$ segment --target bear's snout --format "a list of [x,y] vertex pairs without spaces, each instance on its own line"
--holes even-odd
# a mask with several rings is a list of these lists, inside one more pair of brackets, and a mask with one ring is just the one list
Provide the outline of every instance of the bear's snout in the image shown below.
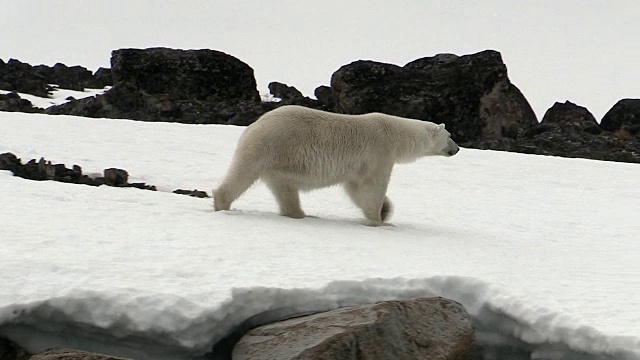
[[458,153],[459,151],[459,147],[453,140],[449,139],[448,140],[448,149],[449,149],[447,153],[450,156],[452,156]]

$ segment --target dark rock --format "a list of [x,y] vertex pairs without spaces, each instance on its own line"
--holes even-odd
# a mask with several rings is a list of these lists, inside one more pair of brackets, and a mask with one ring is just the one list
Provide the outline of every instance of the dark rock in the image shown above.
[[148,185],[144,183],[130,183],[126,186],[144,190],[157,191],[157,190],[156,186],[150,185]]
[[34,74],[41,77],[46,80],[48,84],[56,84],[61,88],[79,91],[84,91],[85,87],[93,82],[93,77],[92,72],[81,66],[73,66],[69,67],[61,63],[58,63],[51,67],[44,65],[38,65],[33,67]]
[[541,122],[542,128],[543,128],[551,124],[566,128],[575,128],[576,131],[585,131],[594,134],[599,134],[601,130],[594,116],[585,107],[579,106],[567,100],[565,103],[560,103],[556,102],[545,114]]
[[349,307],[288,320],[259,327],[250,331],[236,344],[232,356],[234,360],[284,359],[373,359],[454,359],[459,360],[472,359],[474,347],[473,340],[474,335],[470,316],[459,303],[442,298],[425,298],[412,300],[383,302],[377,304]]
[[8,170],[13,171],[18,168],[21,164],[20,159],[16,157],[13,153],[4,153],[0,154],[0,170]]
[[49,349],[41,353],[32,356],[29,360],[132,360],[132,359],[116,357],[100,354],[88,352],[73,349],[55,348],[53,349]]
[[25,350],[13,342],[7,339],[0,337],[0,359],[5,360],[26,360],[30,359],[31,355]]
[[322,93],[321,98],[336,99],[333,111],[351,114],[378,112],[439,123],[445,123],[452,134],[452,138],[460,142],[507,138],[514,138],[537,123],[536,116],[524,96],[508,79],[506,67],[499,52],[487,50],[473,55],[460,56],[445,54],[418,59],[407,64],[403,67],[371,61],[358,61],[342,67],[331,76],[332,98]]
[[318,87],[314,91],[314,95],[319,102],[327,109],[335,109],[336,105],[336,101],[333,93],[331,88],[327,86],[323,85]]
[[212,50],[178,50],[163,48],[153,48],[149,49],[124,49],[112,51],[111,70],[115,86],[119,83],[128,83],[150,95],[166,94],[171,98],[177,100],[209,100],[213,101],[236,100],[246,100],[258,102],[260,100],[252,68],[231,55]]
[[43,109],[38,108],[34,107],[32,103],[28,100],[20,98],[19,94],[15,92],[12,92],[7,94],[0,94],[0,111],[11,112],[23,112],[32,113],[43,112]]
[[184,195],[187,195],[193,197],[204,198],[208,198],[209,196],[206,191],[192,190],[188,190],[178,189],[173,191],[173,193]]
[[15,59],[11,59],[6,63],[0,61],[0,89],[5,90],[31,94],[37,96],[44,97],[48,97],[48,94],[51,89],[48,85],[45,78],[35,73],[32,66]]
[[128,174],[126,170],[111,168],[104,170],[104,177],[100,177],[92,178],[82,174],[81,166],[73,165],[71,169],[67,168],[64,164],[53,164],[41,157],[37,162],[34,158],[23,165],[20,159],[11,153],[4,153],[0,155],[0,170],[10,170],[16,176],[27,179],[40,181],[47,180],[94,186],[99,186],[104,185],[122,187],[133,187],[141,189],[156,191],[156,187],[142,183],[128,184]]
[[640,99],[622,99],[615,104],[603,117],[600,125],[603,130],[612,132],[619,138],[625,140],[640,136]]
[[111,68],[106,68],[100,67],[93,75],[93,80],[91,88],[96,88],[100,89],[109,86],[113,86],[113,79],[111,73]]
[[104,174],[105,184],[111,186],[126,186],[128,182],[128,174],[126,170],[114,168],[109,168],[104,170]]
[[268,84],[269,92],[275,97],[284,100],[294,101],[303,98],[302,94],[299,90],[292,86],[287,85],[279,82],[272,82]]
[[79,66],[68,66],[58,63],[51,67],[44,65],[32,66],[14,59],[10,59],[6,64],[0,58],[0,89],[31,94],[37,96],[46,98],[52,90],[50,84],[55,84],[62,88],[82,91],[86,88],[102,88],[112,84],[111,75],[109,69],[100,68],[95,74],[83,67]]
[[541,123],[534,126],[522,134],[516,139],[505,139],[490,141],[478,141],[465,144],[467,146],[476,148],[518,152],[532,154],[557,156],[612,161],[640,163],[640,139],[636,137],[631,139],[621,139],[610,133],[601,131],[592,114],[585,108],[567,101],[563,103],[557,103],[547,111]]
[[91,117],[124,118],[149,121],[167,121],[189,123],[218,123],[247,124],[253,122],[260,115],[265,112],[258,93],[252,69],[246,64],[232,56],[213,50],[177,50],[162,48],[150,49],[125,49],[113,51],[111,73],[114,83],[113,87],[104,94],[49,108],[46,113],[55,114],[66,114]]

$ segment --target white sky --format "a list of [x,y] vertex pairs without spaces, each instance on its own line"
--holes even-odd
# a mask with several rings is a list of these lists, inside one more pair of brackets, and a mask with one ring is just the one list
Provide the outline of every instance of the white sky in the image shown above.
[[598,120],[617,100],[627,97],[640,97],[640,47],[637,36],[640,31],[640,2],[633,0],[609,0],[475,1],[453,0],[412,1],[346,0],[307,1],[291,0],[267,1],[213,1],[182,0],[178,1],[72,0],[2,0],[0,18],[0,58],[6,61],[11,57],[34,64],[62,62],[68,65],[80,64],[94,70],[101,66],[109,66],[110,51],[118,48],[164,46],[178,48],[208,48],[220,50],[236,56],[254,68],[261,93],[269,81],[281,81],[297,87],[309,96],[318,85],[328,84],[331,74],[342,65],[360,59],[369,59],[402,65],[417,58],[444,52],[466,54],[490,48],[501,51],[513,81],[530,101],[539,118],[556,101],[570,100],[590,109]]

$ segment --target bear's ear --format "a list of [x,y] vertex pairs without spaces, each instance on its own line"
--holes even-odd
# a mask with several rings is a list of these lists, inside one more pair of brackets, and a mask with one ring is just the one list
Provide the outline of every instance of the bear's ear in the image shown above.
[[432,131],[435,134],[441,133],[440,132],[445,129],[445,125],[444,124],[435,125],[437,126],[432,129]]

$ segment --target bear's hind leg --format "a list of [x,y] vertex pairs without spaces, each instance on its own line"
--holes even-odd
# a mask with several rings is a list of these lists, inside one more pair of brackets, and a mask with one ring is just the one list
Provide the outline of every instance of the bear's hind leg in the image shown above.
[[299,189],[290,185],[283,183],[283,181],[279,181],[272,179],[265,179],[265,181],[276,198],[279,205],[281,215],[293,218],[304,218],[305,214],[300,205]]

